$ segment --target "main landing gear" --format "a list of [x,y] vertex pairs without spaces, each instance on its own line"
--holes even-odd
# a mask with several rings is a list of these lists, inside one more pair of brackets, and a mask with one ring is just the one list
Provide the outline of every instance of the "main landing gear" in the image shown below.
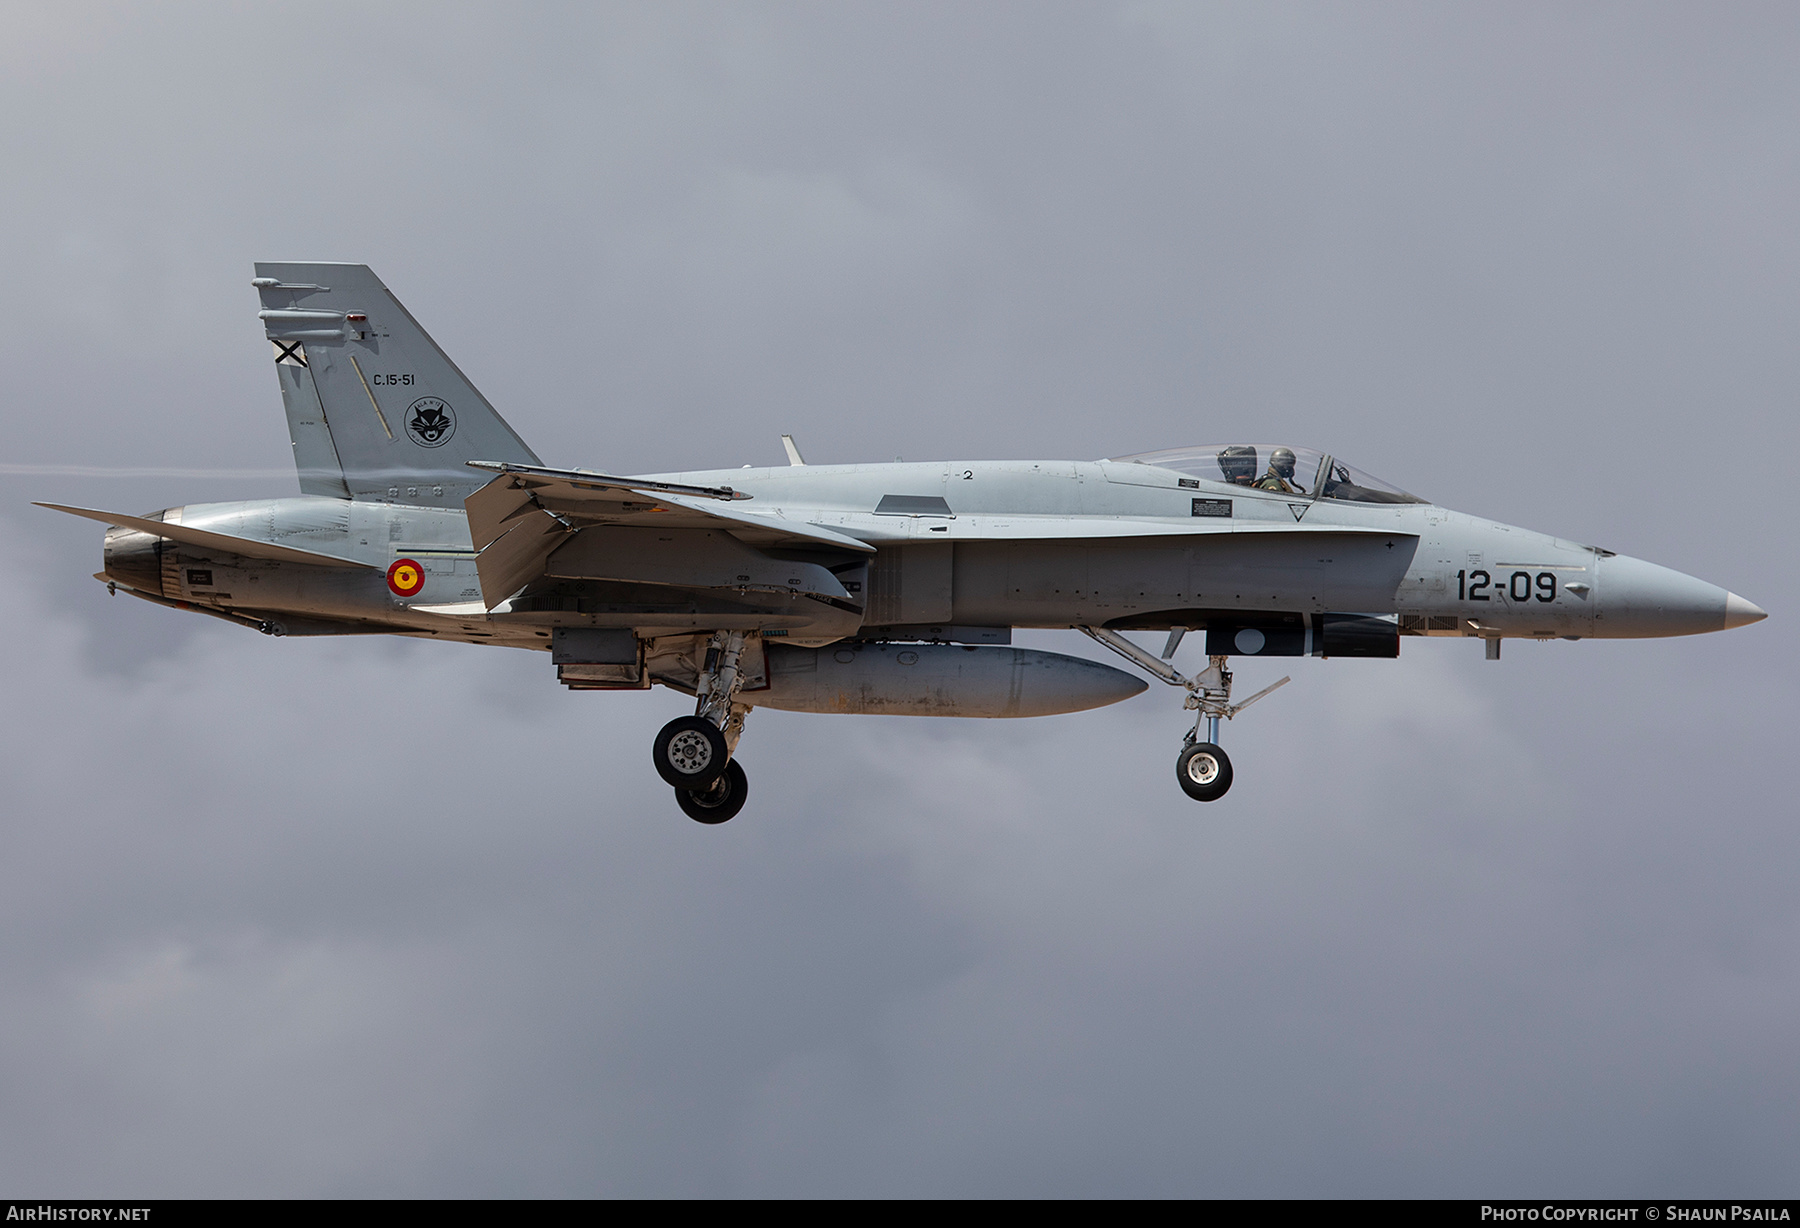
[[731,760],[724,771],[708,788],[696,790],[677,787],[675,791],[678,804],[686,815],[700,823],[710,825],[723,823],[735,816],[742,807],[747,797],[747,778],[737,761]]
[[733,756],[750,707],[735,699],[744,682],[738,666],[746,638],[743,632],[720,632],[711,637],[696,687],[697,699],[696,714],[671,720],[656,736],[652,754],[657,772],[675,789],[678,804],[688,816],[706,825],[726,822],[740,811],[747,797],[747,778]]
[[[1227,720],[1291,680],[1286,676],[1234,706],[1230,701],[1232,678],[1226,655],[1211,655],[1208,669],[1192,679],[1184,676],[1165,660],[1154,657],[1117,633],[1103,628],[1079,627],[1081,631],[1168,684],[1188,690],[1183,708],[1196,712],[1194,727],[1186,734],[1176,765],[1177,780],[1186,795],[1198,801],[1214,801],[1224,796],[1233,782],[1232,762],[1218,744],[1220,718]],[[1164,657],[1171,656],[1182,635],[1177,631],[1172,633]],[[1206,727],[1206,741],[1200,741],[1202,721]]]

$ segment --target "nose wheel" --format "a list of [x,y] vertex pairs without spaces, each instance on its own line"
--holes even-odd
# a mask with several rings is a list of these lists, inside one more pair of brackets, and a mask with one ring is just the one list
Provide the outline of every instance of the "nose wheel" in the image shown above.
[[1232,766],[1226,753],[1216,744],[1209,742],[1196,742],[1185,747],[1178,756],[1176,772],[1179,785],[1189,797],[1202,802],[1217,800],[1229,790],[1233,779]]
[[[1165,660],[1158,659],[1112,630],[1085,626],[1078,629],[1162,681],[1188,690],[1183,708],[1197,713],[1192,730],[1187,734],[1176,765],[1177,781],[1184,792],[1196,801],[1209,802],[1223,797],[1233,783],[1232,763],[1218,744],[1220,719],[1227,720],[1291,680],[1287,676],[1237,704],[1230,703],[1232,680],[1226,655],[1210,656],[1209,668],[1194,678],[1187,678]],[[1172,631],[1164,656],[1171,656],[1182,635]],[[1206,741],[1199,740],[1203,722],[1207,731]]]

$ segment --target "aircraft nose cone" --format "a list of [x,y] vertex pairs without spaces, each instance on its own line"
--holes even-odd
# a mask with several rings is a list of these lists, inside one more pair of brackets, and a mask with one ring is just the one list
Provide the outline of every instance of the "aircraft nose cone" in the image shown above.
[[1702,633],[1724,629],[1728,591],[1676,571],[1639,559],[1621,555],[1604,560],[1600,573],[1601,621],[1607,635],[1627,637],[1653,637]]
[[1605,559],[1600,570],[1600,634],[1618,637],[1659,637],[1713,632],[1755,621],[1765,613],[1751,603],[1719,587],[1670,569],[1639,559],[1621,555]]
[[1755,604],[1734,593],[1727,594],[1724,628],[1730,629],[1751,624],[1767,617],[1767,613]]

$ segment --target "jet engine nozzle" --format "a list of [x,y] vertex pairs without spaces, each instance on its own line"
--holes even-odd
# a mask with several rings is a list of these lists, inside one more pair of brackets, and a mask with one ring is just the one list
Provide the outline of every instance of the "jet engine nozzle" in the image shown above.
[[162,555],[166,540],[148,533],[128,528],[108,527],[105,536],[103,550],[103,572],[109,579],[133,589],[157,596],[163,595]]

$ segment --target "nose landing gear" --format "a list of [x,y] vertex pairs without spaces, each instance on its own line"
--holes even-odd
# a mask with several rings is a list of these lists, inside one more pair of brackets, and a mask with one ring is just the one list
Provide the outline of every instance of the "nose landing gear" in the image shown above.
[[744,680],[738,666],[746,638],[743,632],[720,632],[711,637],[696,688],[698,698],[695,715],[676,718],[656,734],[652,758],[659,775],[674,788],[679,806],[690,817],[704,824],[721,824],[738,814],[747,798],[747,777],[733,756],[751,706],[736,701]]
[[1199,801],[1217,800],[1227,792],[1232,782],[1232,769],[1229,759],[1220,747],[1210,742],[1194,742],[1185,746],[1178,757],[1176,774],[1180,786],[1189,797]]
[[[1194,727],[1186,734],[1176,767],[1177,780],[1186,795],[1198,801],[1213,801],[1225,795],[1233,782],[1233,769],[1228,757],[1218,744],[1220,718],[1227,720],[1291,680],[1286,676],[1236,705],[1230,702],[1232,679],[1226,655],[1211,655],[1208,669],[1193,678],[1186,677],[1167,662],[1149,654],[1119,634],[1108,629],[1083,626],[1078,629],[1162,681],[1189,691],[1183,707],[1196,713]],[[1206,741],[1199,740],[1202,721],[1207,727]],[[1181,637],[1171,635],[1171,649]]]

